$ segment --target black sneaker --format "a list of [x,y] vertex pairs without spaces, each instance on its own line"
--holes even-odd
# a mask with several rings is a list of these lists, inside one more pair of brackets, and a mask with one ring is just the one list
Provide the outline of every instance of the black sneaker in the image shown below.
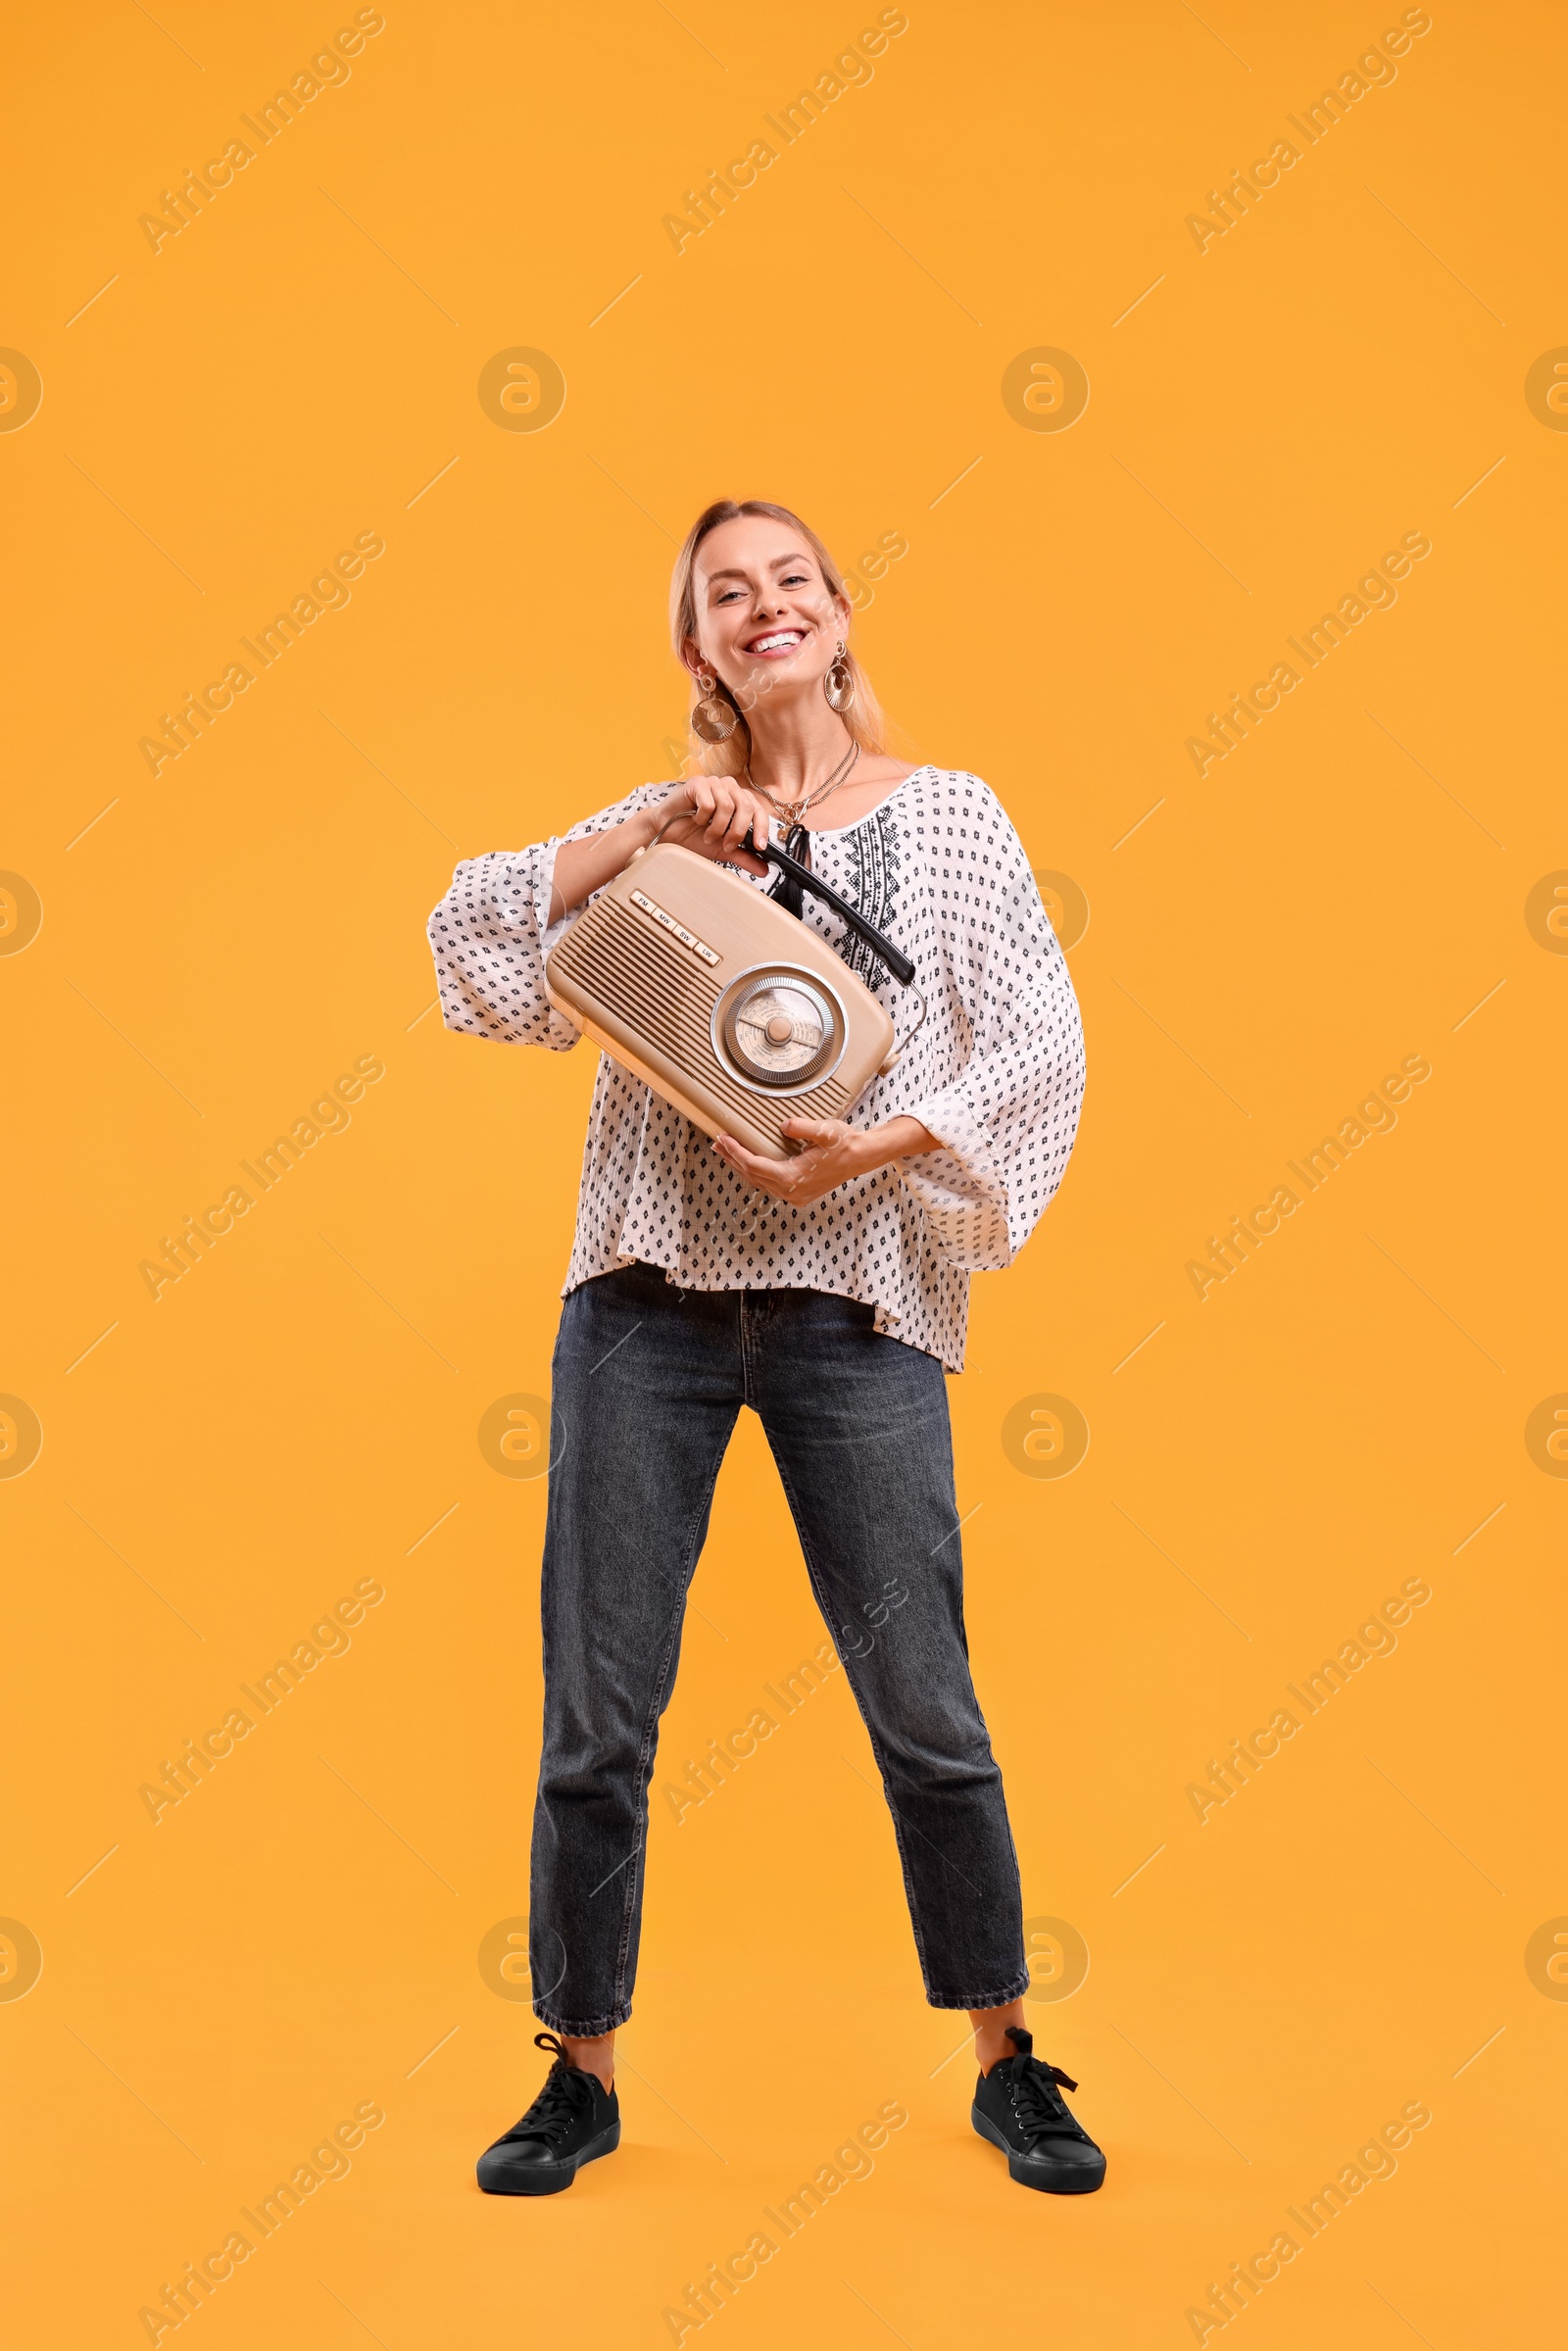
[[612,2152],[619,2144],[620,2127],[617,2096],[588,2071],[569,2066],[564,2043],[551,2033],[535,2034],[535,2045],[554,2051],[555,2062],[539,2095],[519,2122],[480,2157],[477,2167],[478,2185],[488,2194],[542,2195],[560,2192],[569,2186],[579,2166]]
[[1052,2194],[1091,2193],[1102,2184],[1106,2170],[1105,2156],[1068,2111],[1056,2085],[1075,2091],[1078,2085],[1061,2071],[1033,2057],[1032,2033],[1016,2027],[1005,2030],[1018,2054],[1000,2061],[978,2080],[971,2115],[975,2131],[1007,2154],[1009,2175],[1015,2182]]

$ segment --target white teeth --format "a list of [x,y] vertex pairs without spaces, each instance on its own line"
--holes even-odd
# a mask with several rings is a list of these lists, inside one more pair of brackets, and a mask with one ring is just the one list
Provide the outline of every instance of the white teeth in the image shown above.
[[799,632],[785,632],[772,635],[758,641],[753,647],[753,651],[761,652],[779,646],[792,646],[802,641]]

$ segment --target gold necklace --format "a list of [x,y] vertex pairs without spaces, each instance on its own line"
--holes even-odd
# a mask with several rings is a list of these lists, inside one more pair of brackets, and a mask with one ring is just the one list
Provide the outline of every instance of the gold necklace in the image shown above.
[[806,812],[823,801],[845,781],[858,758],[860,745],[853,741],[849,752],[834,772],[823,784],[794,803],[781,800],[765,787],[757,784],[752,777],[749,760],[743,770],[748,787],[764,799],[777,814],[788,822],[791,827],[797,826]]

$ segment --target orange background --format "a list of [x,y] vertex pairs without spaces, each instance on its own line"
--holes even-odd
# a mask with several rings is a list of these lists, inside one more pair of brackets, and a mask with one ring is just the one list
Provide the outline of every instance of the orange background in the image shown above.
[[[1567,1906],[1556,1780],[1562,1464],[1526,1421],[1565,1388],[1558,1240],[1562,940],[1526,900],[1568,862],[1554,725],[1564,439],[1526,371],[1563,343],[1558,12],[1452,6],[1235,225],[1200,251],[1185,220],[1362,55],[1398,9],[968,9],[917,0],[863,80],[678,254],[662,222],[878,15],[627,3],[595,15],[401,0],[331,87],[155,254],[138,224],[354,13],[89,3],[18,21],[4,170],[14,253],[0,340],[38,369],[43,404],[0,444],[12,540],[4,868],[27,882],[0,957],[9,1055],[11,1292],[0,1387],[37,1414],[43,1450],[0,1489],[8,1554],[6,1916],[21,1926],[0,1948],[17,2346],[142,2342],[138,2314],[362,2104],[386,2120],[202,2311],[217,2346],[668,2342],[664,2312],[890,2099],[910,2122],[711,2322],[731,2343],[1179,2345],[1188,2312],[1412,2100],[1434,2119],[1247,2311],[1256,2347],[1536,2340],[1546,2309],[1568,2009],[1542,1954]],[[1030,1918],[1067,1922],[1091,1959],[1070,1998],[1044,1936],[1032,2019],[1111,2162],[1098,2198],[1027,2198],[969,2130],[961,2020],[924,2007],[886,1816],[842,1675],[678,1827],[656,1801],[622,2153],[548,2204],[481,2199],[471,2163],[538,2086],[529,2012],[479,1972],[484,1937],[526,1909],[543,1481],[498,1476],[477,1438],[497,1399],[545,1391],[594,1059],[480,1050],[440,1028],[422,924],[459,856],[524,844],[669,768],[686,703],[662,623],[675,541],[711,495],[786,499],[853,564],[888,531],[908,540],[855,624],[905,756],[974,769],[1091,911],[1070,958],[1089,1036],[1087,1113],[1065,1188],[1016,1269],[975,1283],[969,1372],[952,1386],[976,1674],[1007,1781]],[[755,1421],[724,1472],[662,1760],[702,1753],[824,1638]],[[1184,743],[1412,530],[1433,552],[1242,745],[1200,776]],[[364,531],[386,552],[181,758],[151,773],[137,743]],[[1433,1074],[1249,1262],[1199,1301],[1187,1265],[1410,1054]],[[181,1282],[152,1299],[137,1267],[363,1055],[385,1074]],[[386,1596],[198,1789],[153,1824],[137,1791],[363,1580]],[[1200,1824],[1188,1788],[1411,1578],[1433,1598],[1244,1789]],[[519,346],[550,355],[567,395],[546,430],[503,430],[476,393],[486,363]],[[1022,1475],[1003,1423],[1041,1394],[1069,1399],[1091,1438],[1070,1477]],[[1042,347],[1072,355],[1091,393],[1070,430],[1025,429],[1003,376]]]

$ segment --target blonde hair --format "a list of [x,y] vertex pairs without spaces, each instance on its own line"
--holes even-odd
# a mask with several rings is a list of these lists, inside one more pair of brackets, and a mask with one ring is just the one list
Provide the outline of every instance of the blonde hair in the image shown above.
[[[815,559],[830,596],[848,601],[841,572],[824,543],[800,516],[781,505],[762,500],[724,500],[713,501],[696,520],[677,557],[671,581],[670,623],[674,653],[685,668],[684,649],[688,639],[696,641],[699,635],[695,583],[696,557],[703,542],[713,529],[738,517],[769,517],[796,529]],[[752,740],[747,718],[731,690],[715,673],[715,694],[735,711],[737,725],[724,742],[711,745],[690,731],[693,760],[700,771],[716,774],[739,774],[751,759]],[[863,751],[880,754],[885,748],[885,719],[863,668],[846,640],[845,661],[855,685],[854,701],[842,715],[848,732]]]

